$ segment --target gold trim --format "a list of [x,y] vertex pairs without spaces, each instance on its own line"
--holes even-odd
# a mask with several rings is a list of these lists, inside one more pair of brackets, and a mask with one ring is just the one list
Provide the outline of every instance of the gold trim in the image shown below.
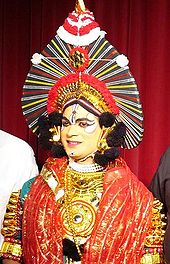
[[161,213],[161,211],[163,207],[163,205],[159,200],[155,199],[153,203],[152,213],[152,217],[150,227],[147,233],[147,235],[145,241],[145,246],[148,247],[157,247],[162,246],[164,239],[166,224],[166,222],[165,215]]
[[20,193],[19,191],[17,192],[13,192],[10,197],[9,202],[7,206],[7,211],[4,217],[3,226],[1,232],[4,237],[11,237],[17,234],[20,230],[19,224],[18,217],[20,214],[21,213],[21,209],[19,205],[20,201]]
[[163,253],[163,244],[165,232],[166,224],[166,220],[165,215],[161,213],[162,207],[163,209],[163,205],[159,200],[155,199],[154,199],[152,211],[152,216],[150,226],[149,228],[145,239],[144,248],[145,253],[143,255],[141,259],[140,264],[161,264],[165,263]]
[[[103,188],[103,183],[104,171],[100,172],[91,172],[83,173],[75,171],[69,168],[67,168],[65,172],[64,179],[64,186],[65,190],[64,201],[64,206],[63,211],[65,220],[64,223],[66,229],[68,229],[65,235],[69,237],[71,233],[71,235],[78,251],[79,256],[81,257],[80,245],[80,241],[87,238],[91,233],[94,226],[96,213],[95,213],[98,207],[99,202],[101,197],[98,197],[97,194],[102,194]],[[76,222],[75,219],[78,215],[81,219],[81,222]],[[89,219],[91,219],[91,223],[89,226]]]
[[21,257],[22,255],[22,249],[20,244],[13,243],[9,242],[3,242],[1,250],[1,254],[9,254],[17,257]]
[[77,99],[78,101],[80,98],[84,98],[89,102],[101,113],[111,111],[109,107],[106,104],[102,95],[95,89],[89,85],[81,81],[75,81],[77,82],[73,82],[63,87],[60,87],[58,92],[58,96],[57,103],[59,111],[63,112],[62,111],[67,101],[73,98]]

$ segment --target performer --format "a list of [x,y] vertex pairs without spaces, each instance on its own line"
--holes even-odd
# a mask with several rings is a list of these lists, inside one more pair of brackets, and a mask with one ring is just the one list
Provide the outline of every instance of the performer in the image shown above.
[[170,216],[169,217],[170,209],[170,147],[168,147],[161,157],[159,165],[156,171],[149,188],[150,190],[156,198],[157,198],[162,202],[164,206],[163,207],[165,215],[167,216],[168,222],[165,239],[165,244],[164,251],[165,249],[166,259],[167,263],[170,263],[170,254],[169,250],[170,246],[170,226],[169,222]]
[[[104,34],[95,20],[92,13],[86,9],[83,2],[79,1],[76,5],[75,11],[71,13],[62,26],[57,30],[57,34],[41,54],[35,54],[32,59],[33,65],[28,75],[24,86],[23,109],[30,128],[39,135],[40,143],[51,151],[51,155],[46,162],[39,176],[25,183],[22,189],[18,194],[18,198],[13,219],[18,219],[11,229],[11,223],[6,220],[6,229],[2,228],[6,238],[2,248],[4,263],[19,263],[23,260],[24,264],[90,263],[120,264],[145,263],[163,263],[162,241],[164,236],[163,224],[163,216],[161,212],[161,203],[154,199],[152,195],[130,170],[123,159],[119,155],[119,147],[130,148],[136,147],[142,139],[143,131],[143,116],[137,86],[128,66],[128,60],[124,55],[120,55],[112,45],[104,38]],[[19,219],[23,207],[22,224]]]
[[[0,129],[0,230],[2,227],[3,220],[5,213],[6,209],[10,196],[12,192],[17,192],[22,186],[25,181],[38,175],[38,170],[32,148],[24,141]],[[4,239],[1,233],[0,236],[0,247],[2,244]]]

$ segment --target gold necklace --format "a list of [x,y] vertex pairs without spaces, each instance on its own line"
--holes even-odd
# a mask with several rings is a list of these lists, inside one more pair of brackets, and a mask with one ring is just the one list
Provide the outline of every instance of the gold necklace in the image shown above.
[[96,216],[96,212],[98,207],[102,192],[103,188],[103,178],[104,172],[92,172],[84,173],[75,171],[69,168],[67,168],[65,172],[64,179],[64,184],[65,194],[64,198],[65,206],[62,211],[61,214],[63,225],[66,235],[66,237],[72,237],[74,241],[81,258],[81,254],[79,246],[81,241],[87,240],[91,233],[93,229],[95,221]]

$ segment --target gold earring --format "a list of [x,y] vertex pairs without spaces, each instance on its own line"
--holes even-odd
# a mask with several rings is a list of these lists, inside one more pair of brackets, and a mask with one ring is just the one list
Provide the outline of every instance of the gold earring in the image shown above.
[[52,138],[48,140],[50,141],[53,142],[59,142],[60,140],[60,127],[58,126],[56,127],[55,125],[54,127],[49,129],[49,130],[52,134]]
[[104,154],[105,150],[109,149],[110,148],[107,143],[106,139],[108,134],[114,129],[115,125],[115,122],[112,126],[107,128],[103,127],[102,128],[101,134],[99,139],[97,147],[99,152],[102,154]]
[[103,154],[105,150],[109,148],[105,138],[101,138],[98,143],[98,147],[97,145],[98,151],[102,154]]

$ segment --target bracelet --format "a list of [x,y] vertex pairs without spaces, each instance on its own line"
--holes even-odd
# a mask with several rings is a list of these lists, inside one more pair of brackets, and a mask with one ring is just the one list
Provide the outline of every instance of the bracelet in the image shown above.
[[15,260],[20,261],[22,255],[22,251],[21,244],[17,243],[13,243],[4,241],[2,245],[1,252],[2,259],[3,258],[7,258]]

